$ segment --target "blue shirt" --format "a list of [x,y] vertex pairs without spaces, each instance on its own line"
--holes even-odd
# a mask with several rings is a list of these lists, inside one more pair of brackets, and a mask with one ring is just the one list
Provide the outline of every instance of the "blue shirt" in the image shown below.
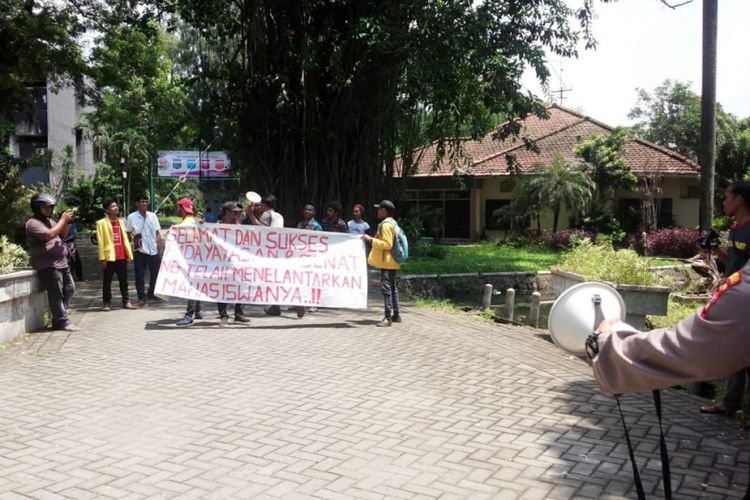
[[301,221],[297,226],[298,229],[302,229],[318,231],[322,231],[322,227],[318,221],[313,217],[309,222]]

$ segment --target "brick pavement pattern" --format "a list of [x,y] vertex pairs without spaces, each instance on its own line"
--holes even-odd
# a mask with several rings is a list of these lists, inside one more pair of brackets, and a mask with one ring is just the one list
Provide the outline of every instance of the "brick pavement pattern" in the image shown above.
[[[535,330],[486,323],[465,315],[406,307],[403,324],[375,329],[381,307],[376,292],[369,311],[321,310],[301,318],[286,310],[281,317],[264,316],[260,307],[247,307],[253,322],[221,327],[213,305],[206,305],[207,318],[186,329],[173,326],[185,306],[180,299],[134,311],[100,312],[100,280],[83,283],[75,300],[73,318],[83,329],[75,333],[43,332],[27,335],[0,347],[0,498],[314,498],[318,499],[453,498],[500,499],[633,498],[635,494],[621,426],[614,401],[598,393],[587,365],[558,351]],[[742,498],[748,474],[748,438],[725,418],[697,414],[698,399],[677,390],[663,395],[667,440],[671,455],[675,498]],[[658,432],[650,395],[624,397],[623,403],[648,495],[661,496]]]

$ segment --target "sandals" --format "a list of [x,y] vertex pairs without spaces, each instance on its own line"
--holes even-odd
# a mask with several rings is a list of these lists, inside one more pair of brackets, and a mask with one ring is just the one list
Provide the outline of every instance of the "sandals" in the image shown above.
[[729,413],[727,409],[724,405],[720,404],[714,404],[710,405],[700,406],[700,413],[709,414],[726,415]]

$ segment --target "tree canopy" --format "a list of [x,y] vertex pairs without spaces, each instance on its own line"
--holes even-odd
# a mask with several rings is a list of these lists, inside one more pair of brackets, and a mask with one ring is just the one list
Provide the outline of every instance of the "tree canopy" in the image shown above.
[[[637,120],[632,130],[637,135],[655,143],[666,147],[693,159],[697,159],[700,146],[701,97],[692,91],[690,82],[666,81],[651,92],[641,89],[637,89],[638,101],[629,114],[629,118]],[[730,113],[724,111],[721,104],[717,104],[717,119],[716,196],[721,197],[726,186],[731,182],[744,178],[750,168],[750,118],[740,119]]]
[[77,38],[83,33],[84,27],[76,15],[73,8],[53,1],[15,0],[0,0],[0,119],[12,120],[16,114],[28,111],[31,103],[29,84],[42,81],[56,82],[62,79],[67,79],[80,85],[84,68],[84,61]]
[[[588,1],[576,13],[561,0],[497,0],[478,3],[468,0],[388,2],[369,0],[314,0],[299,2],[177,0],[177,10],[194,40],[185,70],[192,75],[191,94],[200,105],[201,139],[209,143],[211,129],[217,124],[223,132],[223,144],[232,152],[234,164],[242,168],[246,186],[278,194],[283,210],[296,212],[304,200],[366,201],[393,191],[394,159],[400,154],[407,172],[415,160],[414,150],[435,140],[443,162],[460,156],[459,138],[484,136],[500,117],[510,119],[544,111],[543,102],[522,90],[519,81],[527,64],[544,83],[548,79],[545,51],[564,56],[574,56],[579,39],[594,43],[588,33],[592,2]],[[505,135],[519,131],[513,120],[498,134]]]
[[[156,148],[179,147],[201,149],[209,144],[229,151],[246,189],[276,193],[285,212],[296,213],[302,201],[370,201],[386,194],[398,197],[395,162],[399,155],[407,175],[420,147],[434,141],[438,146],[438,161],[456,162],[461,155],[460,138],[485,136],[501,119],[509,122],[496,133],[501,138],[520,131],[516,118],[545,113],[543,101],[521,89],[520,78],[529,66],[543,84],[548,80],[547,55],[575,56],[579,42],[594,46],[590,31],[594,0],[582,0],[579,9],[571,9],[564,0],[490,0],[480,3],[469,0],[386,2],[371,0],[317,0],[278,2],[263,0],[191,0],[157,1],[83,0],[62,4],[46,0],[2,0],[0,51],[0,113],[9,113],[22,99],[17,96],[31,80],[90,74],[96,111],[80,124],[105,156],[124,158],[128,167],[140,172]],[[78,43],[85,28],[94,41],[85,69]]]

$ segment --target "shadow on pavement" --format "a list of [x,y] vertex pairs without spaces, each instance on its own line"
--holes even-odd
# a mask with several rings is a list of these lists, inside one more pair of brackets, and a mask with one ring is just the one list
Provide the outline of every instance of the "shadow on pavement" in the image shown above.
[[[605,496],[636,496],[625,436],[615,399],[600,393],[595,383],[591,381],[557,385],[549,388],[565,417],[567,432],[561,433],[559,421],[545,425],[543,421],[538,429],[549,437],[545,454],[549,453],[566,462],[566,467],[557,471],[566,482],[585,484],[585,494],[601,498]],[[747,433],[731,427],[726,419],[699,416],[697,410],[700,399],[681,390],[669,389],[662,392],[664,433],[670,461],[672,489],[675,498],[743,498],[748,478],[748,457],[746,452],[750,447]],[[631,439],[642,482],[647,496],[664,497],[659,446],[659,428],[652,397],[649,393],[623,396],[621,400],[622,410]]]

